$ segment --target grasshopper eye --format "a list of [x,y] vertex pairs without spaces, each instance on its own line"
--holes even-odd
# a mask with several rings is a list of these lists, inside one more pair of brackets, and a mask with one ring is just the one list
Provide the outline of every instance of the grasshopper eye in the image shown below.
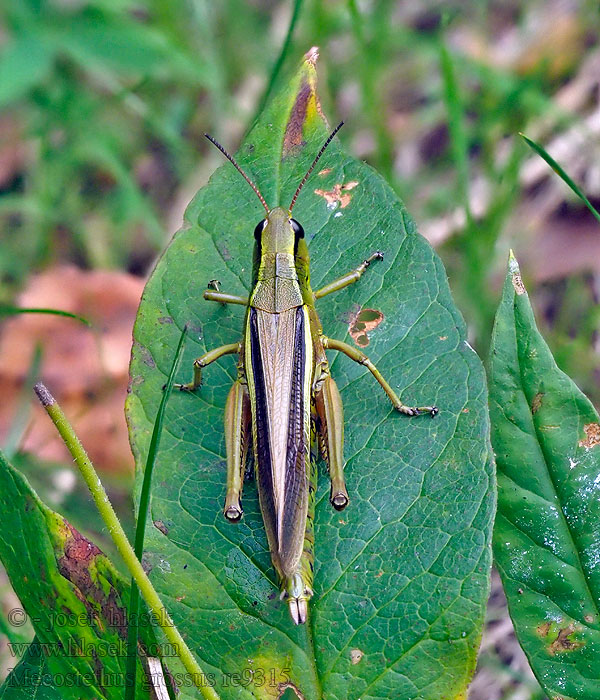
[[291,225],[295,235],[298,238],[304,238],[304,230],[302,226],[294,219],[291,219],[290,222]]
[[260,237],[266,225],[267,221],[268,220],[264,219],[259,222],[255,228],[254,232],[254,236],[256,240],[260,240]]

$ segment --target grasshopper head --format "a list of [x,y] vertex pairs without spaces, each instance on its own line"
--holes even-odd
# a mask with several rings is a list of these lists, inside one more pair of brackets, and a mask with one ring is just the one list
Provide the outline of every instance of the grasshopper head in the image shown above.
[[304,238],[304,231],[301,225],[291,217],[291,212],[281,207],[275,207],[269,211],[266,217],[259,222],[255,229],[254,234],[256,241],[260,243],[261,254],[270,253],[286,253],[294,255],[300,239]]

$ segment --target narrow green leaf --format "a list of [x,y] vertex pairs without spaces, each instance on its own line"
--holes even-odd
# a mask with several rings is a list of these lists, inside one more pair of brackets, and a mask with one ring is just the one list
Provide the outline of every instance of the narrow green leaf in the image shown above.
[[492,422],[492,440],[498,464],[498,511],[494,533],[494,556],[501,575],[517,635],[538,680],[552,700],[592,700],[598,697],[600,674],[600,423],[597,412],[569,377],[559,370],[545,341],[539,333],[517,263],[511,253],[502,299],[496,317],[490,357],[490,406]]
[[[155,475],[145,554],[153,583],[170,604],[170,613],[213,679],[222,699],[278,698],[280,683],[294,683],[305,700],[463,699],[474,668],[487,595],[494,496],[485,381],[480,361],[465,340],[465,325],[452,301],[442,265],[386,182],[369,167],[345,153],[335,140],[298,199],[294,214],[304,227],[312,256],[311,270],[314,289],[356,266],[376,249],[384,250],[385,259],[372,266],[359,283],[317,303],[326,334],[349,340],[358,306],[381,313],[382,321],[369,335],[367,353],[406,402],[434,403],[441,408],[437,418],[408,419],[395,413],[371,375],[349,359],[331,354],[332,371],[344,401],[346,474],[351,503],[344,513],[334,512],[328,501],[328,479],[324,464],[319,467],[315,530],[315,591],[306,625],[293,626],[285,602],[280,602],[253,479],[244,485],[244,518],[236,526],[226,522],[222,513],[225,485],[223,414],[226,396],[236,375],[236,359],[229,356],[205,369],[203,387],[195,394],[176,393],[169,402]],[[223,291],[247,295],[251,276],[253,231],[264,213],[254,193],[230,164],[225,163],[189,205],[185,224],[164,253],[146,287],[135,326],[127,413],[139,480],[167,372],[183,325],[191,330],[178,380],[190,379],[193,358],[214,347],[240,340],[245,309],[208,302],[201,297],[210,279],[220,279]],[[288,205],[297,186],[330,130],[321,114],[316,93],[314,61],[309,60],[273,99],[236,154],[270,205]],[[231,674],[244,674],[245,683],[233,682]]]
[[520,135],[529,146],[549,164],[554,171],[571,189],[584,203],[598,221],[600,222],[600,212],[598,212],[581,189],[566,172],[558,162],[552,158],[544,148],[522,133]]
[[0,305],[0,316],[5,315],[15,315],[28,313],[41,314],[48,314],[62,316],[77,320],[89,327],[92,326],[91,322],[81,316],[62,310],[46,308],[32,308],[16,307],[8,305]]
[[31,407],[31,395],[33,387],[39,377],[39,373],[42,357],[42,345],[36,344],[25,379],[21,385],[17,399],[14,402],[13,416],[11,424],[4,440],[3,450],[6,458],[11,459],[18,449],[29,422]]
[[[179,365],[188,328],[184,325],[176,350],[155,421],[144,472],[138,507],[138,515],[135,532],[134,550],[137,558],[141,561],[143,555],[146,526],[150,500],[153,470],[158,452],[167,403],[173,386],[175,373]],[[140,596],[139,589],[133,578],[130,585],[129,623],[127,649],[126,700],[130,700],[136,697],[135,672],[137,654],[139,613],[140,607]]]
[[294,0],[288,28],[279,54],[272,68],[268,83],[257,109],[255,118],[252,122],[261,114],[265,106],[268,102],[277,83],[283,66],[290,53],[294,31],[303,5],[303,0]]
[[443,93],[448,115],[448,124],[452,154],[458,175],[458,184],[459,192],[465,211],[467,222],[471,226],[473,222],[469,199],[469,174],[468,141],[465,127],[466,121],[453,59],[443,40],[440,44],[440,54],[441,72],[443,80]]

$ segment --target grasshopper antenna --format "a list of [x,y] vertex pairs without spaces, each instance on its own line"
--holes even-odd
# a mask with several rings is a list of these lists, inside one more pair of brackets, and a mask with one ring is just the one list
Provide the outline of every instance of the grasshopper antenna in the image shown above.
[[226,150],[226,149],[211,136],[205,132],[205,137],[215,146],[219,149],[224,156],[229,160],[243,177],[252,188],[258,197],[268,216],[270,210],[264,198],[254,183],[234,159]]
[[308,179],[311,173],[319,160],[334,137],[344,124],[343,120],[335,128],[324,143],[304,177],[300,183],[292,199],[289,209],[290,214],[295,204],[298,196],[302,188]]

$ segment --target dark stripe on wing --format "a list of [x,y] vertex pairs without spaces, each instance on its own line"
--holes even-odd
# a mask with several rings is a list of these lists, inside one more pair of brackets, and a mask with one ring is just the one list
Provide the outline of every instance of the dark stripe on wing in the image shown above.
[[310,415],[304,411],[304,387],[306,358],[305,337],[305,315],[301,306],[297,309],[295,331],[293,374],[291,388],[291,399],[289,413],[288,436],[286,462],[285,497],[282,536],[280,544],[280,558],[285,569],[286,563],[292,565],[297,561],[298,553],[302,551],[305,532],[308,501],[308,456],[309,446],[307,442],[308,426],[304,426]]
[[260,342],[257,325],[257,316],[255,308],[250,308],[250,336],[251,362],[255,388],[256,464],[257,478],[259,486],[259,493],[264,522],[271,535],[268,540],[277,542],[277,532],[272,473],[268,417],[263,366],[261,358]]

